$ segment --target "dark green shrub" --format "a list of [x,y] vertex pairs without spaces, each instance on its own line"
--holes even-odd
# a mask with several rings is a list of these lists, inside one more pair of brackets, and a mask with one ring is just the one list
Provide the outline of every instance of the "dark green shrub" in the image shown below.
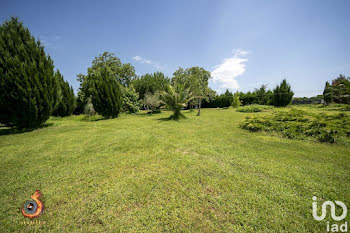
[[85,98],[85,95],[80,89],[77,94],[76,101],[76,106],[73,112],[73,114],[78,115],[82,114],[84,113],[84,109],[86,104],[87,98]]
[[346,105],[343,109],[343,111],[350,111],[350,105]]
[[273,108],[272,106],[264,105],[248,105],[240,107],[235,111],[242,112],[261,112],[265,110],[268,110]]
[[259,131],[276,132],[285,137],[295,139],[301,139],[312,138],[315,140],[322,142],[334,143],[340,138],[350,138],[350,118],[346,113],[341,113],[332,115],[320,114],[312,114],[300,110],[292,109],[287,112],[277,112],[272,115],[260,117],[262,116],[247,117],[246,120],[241,123],[241,128],[249,130],[253,132]]
[[251,122],[251,123],[248,122],[244,124],[241,124],[241,127],[248,130],[255,132],[260,131],[263,129],[263,126],[260,124],[256,122],[255,123]]
[[35,39],[27,28],[16,18],[12,18],[4,22],[0,27],[0,123],[9,126],[15,126],[19,128],[32,128],[37,127],[48,119],[52,112],[53,105],[55,104],[56,83],[54,77],[54,67],[53,62],[49,56],[46,56],[44,49],[39,40]]

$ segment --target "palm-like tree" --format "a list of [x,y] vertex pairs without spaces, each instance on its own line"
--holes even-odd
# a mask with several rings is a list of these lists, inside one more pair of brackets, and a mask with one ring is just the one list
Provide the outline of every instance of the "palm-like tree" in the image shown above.
[[182,109],[187,106],[188,102],[192,100],[194,97],[191,92],[189,88],[185,88],[184,85],[176,84],[174,86],[170,85],[168,85],[167,89],[161,95],[161,99],[162,101],[165,105],[165,107],[173,112],[173,115],[169,118],[177,120],[182,117],[184,117],[181,113]]

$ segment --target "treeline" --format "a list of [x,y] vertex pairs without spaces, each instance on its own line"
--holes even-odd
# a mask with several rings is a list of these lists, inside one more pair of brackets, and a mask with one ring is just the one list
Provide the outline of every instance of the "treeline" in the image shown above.
[[[219,95],[208,87],[208,82],[211,77],[210,72],[201,67],[179,68],[170,79],[160,72],[137,76],[134,67],[128,63],[124,63],[112,53],[106,52],[95,57],[85,74],[77,74],[77,80],[81,83],[76,97],[73,89],[54,65],[53,61],[45,52],[42,43],[33,37],[28,29],[16,18],[12,18],[0,25],[0,124],[11,127],[26,128],[36,127],[43,123],[51,116],[68,116],[72,114],[85,114],[90,115],[99,114],[107,118],[117,118],[121,112],[135,114],[141,109],[148,109],[150,113],[159,112],[161,108],[167,108],[173,112],[171,118],[176,119],[183,117],[181,110],[185,108],[190,109],[198,109],[198,117],[202,107],[216,108],[235,107],[254,104],[281,106],[285,106],[291,103],[294,93],[285,79],[272,90],[268,90],[265,84],[253,91],[232,93],[228,90],[224,93]],[[350,79],[341,75],[336,79],[326,83],[323,98],[326,103],[350,103]],[[309,100],[295,98],[292,103],[304,103]]]
[[22,23],[16,18],[12,18],[0,25],[0,124],[12,127],[25,128],[37,127],[48,119],[52,114],[58,116],[66,116],[71,115],[75,107],[75,99],[73,89],[63,78],[59,71],[54,69],[54,65],[52,59],[45,54],[44,48],[40,41],[35,39],[31,34],[28,28],[24,27]]
[[291,89],[290,85],[285,79],[272,90],[267,90],[267,85],[262,85],[258,88],[253,91],[249,91],[245,93],[243,92],[237,92],[234,94],[228,90],[223,94],[219,95],[212,91],[212,94],[208,96],[203,106],[210,108],[217,108],[217,107],[221,108],[225,107],[236,106],[238,100],[238,105],[250,105],[254,104],[267,105],[282,106],[286,106],[291,103],[294,93]]
[[[329,104],[333,103],[344,104],[350,104],[350,77],[345,77],[345,75],[340,74],[338,77],[330,82],[326,82],[323,94],[311,97],[293,97],[293,93],[290,88],[290,86],[284,79],[279,86],[272,90],[268,90],[266,85],[262,85],[253,91],[234,93],[239,96],[240,105],[251,105],[253,104],[266,105],[285,106],[289,104],[297,105],[306,104]],[[224,93],[220,95],[211,90],[210,94],[203,104],[203,107],[212,108],[220,108],[232,106],[233,98],[234,94],[228,90]]]
[[200,115],[202,101],[209,94],[208,81],[211,73],[200,67],[178,68],[171,80],[159,72],[152,74],[147,74],[140,77],[136,76],[134,67],[128,63],[124,64],[114,54],[105,52],[95,58],[85,74],[79,74],[78,79],[80,86],[77,97],[74,96],[73,89],[54,66],[52,59],[45,52],[42,43],[33,37],[28,29],[16,18],[12,18],[0,25],[0,125],[21,128],[32,128],[37,127],[46,121],[51,115],[58,116],[68,116],[73,113],[78,114],[84,113],[90,115],[99,114],[107,118],[117,118],[121,112],[136,113],[141,108],[149,109],[153,112],[163,106],[173,111],[173,118],[177,119],[182,116],[181,110],[189,104],[198,106],[198,115]]
[[95,58],[85,74],[77,74],[80,87],[76,98],[72,88],[64,79],[59,70],[55,69],[53,61],[45,52],[41,42],[33,37],[28,29],[15,17],[3,23],[0,28],[0,49],[1,53],[0,66],[1,81],[0,86],[0,123],[9,127],[27,128],[36,127],[45,122],[51,115],[58,116],[68,116],[72,114],[85,114],[90,115],[99,114],[107,118],[117,118],[121,112],[136,113],[141,109],[148,109],[152,112],[159,111],[162,106],[174,112],[172,118],[177,119],[182,116],[181,110],[185,108],[198,109],[199,116],[202,105],[206,107],[225,107],[256,103],[283,106],[289,104],[293,94],[289,85],[285,80],[272,91],[266,91],[266,87],[264,86],[252,93],[232,93],[228,91],[222,95],[218,95],[207,86],[210,78],[210,72],[200,67],[180,68],[174,72],[173,77],[169,78],[160,72],[143,75],[139,77],[135,74],[135,68],[129,63],[124,63],[112,53],[105,52]]
[[319,104],[323,103],[324,98],[323,95],[316,95],[318,96],[308,97],[296,97],[292,99],[292,103],[290,103],[294,105],[311,104]]
[[293,98],[292,103],[293,104],[324,104],[328,105],[333,103],[342,104],[350,104],[350,77],[345,77],[345,75],[341,74],[339,76],[330,82],[328,80],[325,84],[325,87],[323,93],[323,95],[319,95],[312,97],[303,97]]
[[[92,115],[97,113],[105,117],[110,118],[117,117],[120,112],[135,113],[142,109],[148,109],[152,112],[159,110],[161,106],[165,106],[174,112],[175,118],[180,116],[179,106],[181,106],[180,110],[189,104],[198,106],[198,116],[200,112],[201,101],[206,98],[208,90],[208,81],[211,73],[200,67],[193,67],[185,69],[179,68],[170,79],[160,72],[150,74],[146,74],[139,77],[136,76],[134,67],[129,64],[123,64],[113,53],[105,52],[95,58],[92,62],[92,66],[88,68],[87,74],[78,74],[78,79],[80,86],[78,93],[77,106],[74,114],[83,114]],[[164,98],[170,96],[172,98]]]

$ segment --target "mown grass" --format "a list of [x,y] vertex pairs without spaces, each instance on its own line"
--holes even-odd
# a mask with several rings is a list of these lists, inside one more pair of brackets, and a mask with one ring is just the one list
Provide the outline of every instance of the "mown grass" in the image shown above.
[[[1,232],[70,232],[159,232],[164,231],[187,232],[325,232],[326,221],[331,221],[329,216],[322,222],[315,221],[311,213],[312,196],[316,195],[320,201],[331,200],[340,200],[349,206],[350,194],[350,146],[287,139],[264,133],[252,133],[240,128],[239,124],[248,115],[231,109],[204,109],[200,117],[196,117],[196,112],[183,112],[187,118],[179,121],[165,121],[171,112],[163,112],[159,114],[123,115],[118,119],[88,121],[82,115],[63,118],[50,118],[48,127],[29,132],[0,136],[1,181],[0,186],[1,199],[0,220]],[[24,203],[37,188],[44,194],[45,211],[39,218],[44,224],[24,225],[20,209]],[[306,108],[312,111],[326,111],[324,109]],[[248,113],[262,115],[270,112]]]

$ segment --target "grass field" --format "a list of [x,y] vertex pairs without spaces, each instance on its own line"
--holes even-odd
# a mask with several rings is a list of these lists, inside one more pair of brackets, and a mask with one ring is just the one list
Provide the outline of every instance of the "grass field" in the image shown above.
[[[0,127],[0,141],[1,177],[0,190],[1,196],[0,221],[1,232],[25,231],[64,232],[162,232],[166,231],[191,232],[326,232],[326,220],[330,220],[329,213],[324,221],[318,222],[312,218],[312,196],[316,195],[320,201],[341,200],[350,208],[350,146],[345,144],[331,144],[287,139],[265,133],[252,133],[238,127],[240,123],[247,115],[266,114],[270,112],[252,113],[243,113],[230,109],[203,109],[201,117],[196,117],[196,112],[183,111],[187,119],[179,121],[167,121],[170,111],[152,115],[123,115],[117,119],[92,121],[85,121],[83,116],[74,116],[63,118],[50,118],[49,126],[31,132],[12,134]],[[44,195],[45,209],[43,215],[38,218],[43,223],[26,225],[19,209],[38,188]],[[323,111],[329,114],[336,114],[337,110],[303,107],[310,111]]]

